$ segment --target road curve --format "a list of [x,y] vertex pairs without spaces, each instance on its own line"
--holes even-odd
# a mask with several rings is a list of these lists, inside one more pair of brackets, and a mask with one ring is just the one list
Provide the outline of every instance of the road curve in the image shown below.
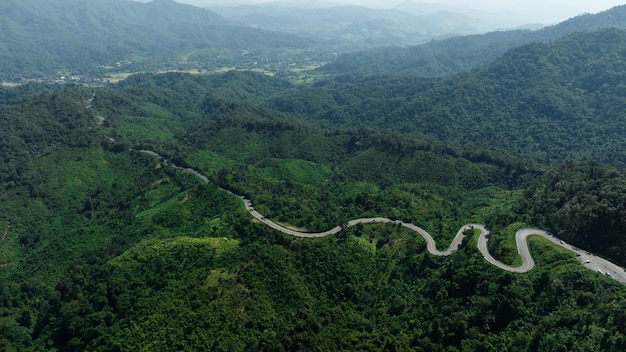
[[[522,259],[522,264],[516,268],[496,260],[489,252],[487,244],[489,236],[489,232],[484,225],[472,223],[464,225],[456,234],[448,249],[441,251],[436,248],[436,244],[432,236],[422,228],[413,224],[381,217],[363,218],[351,220],[343,226],[350,227],[358,224],[391,223],[399,225],[418,233],[427,243],[427,252],[437,256],[448,256],[458,249],[464,238],[464,233],[468,230],[479,230],[478,249],[487,262],[503,270],[516,273],[525,273],[532,269],[535,265],[528,246],[528,236],[540,236],[559,246],[575,253],[578,259],[585,267],[610,277],[626,285],[626,272],[618,265],[568,244],[546,231],[538,229],[520,229],[515,236],[518,252]],[[323,232],[301,232],[285,227],[270,220],[255,210],[251,200],[220,187],[219,189],[241,199],[249,213],[259,221],[271,228],[291,236],[305,238],[317,238],[336,234],[342,230],[342,226],[338,226]],[[196,170],[189,168],[185,168],[169,163],[173,167],[196,176],[206,183],[210,183],[209,178]],[[167,162],[158,154],[149,150],[139,150],[139,152],[157,157]]]

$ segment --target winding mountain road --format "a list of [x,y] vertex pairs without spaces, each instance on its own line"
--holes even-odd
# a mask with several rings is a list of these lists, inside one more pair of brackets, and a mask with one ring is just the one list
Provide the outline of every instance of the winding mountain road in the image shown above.
[[[464,238],[464,233],[468,230],[479,230],[478,249],[487,262],[503,270],[516,273],[525,273],[532,269],[535,265],[528,246],[528,236],[540,236],[559,246],[575,253],[579,261],[583,265],[589,269],[612,278],[626,285],[626,272],[618,265],[568,244],[546,231],[538,229],[522,229],[516,232],[516,244],[518,252],[522,259],[522,264],[516,268],[496,260],[488,251],[487,244],[490,232],[482,224],[465,224],[458,232],[447,250],[441,251],[436,248],[436,244],[432,236],[423,229],[413,224],[381,217],[374,218],[360,218],[349,221],[345,226],[349,227],[359,224],[386,223],[398,224],[419,234],[427,243],[427,252],[437,256],[448,256],[458,249]],[[285,227],[270,220],[255,210],[251,200],[225,189],[219,189],[241,199],[249,213],[259,221],[271,228],[291,236],[306,238],[317,238],[336,234],[342,230],[342,226],[337,226],[324,232],[301,232]],[[180,167],[174,164],[170,163],[173,167],[195,175],[206,183],[210,183],[209,178],[194,169]],[[157,153],[147,150],[139,151],[159,158],[167,162]]]

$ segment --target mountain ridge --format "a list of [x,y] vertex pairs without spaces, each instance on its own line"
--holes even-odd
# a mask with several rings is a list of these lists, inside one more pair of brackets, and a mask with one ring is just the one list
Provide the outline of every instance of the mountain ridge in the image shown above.
[[308,37],[321,38],[345,51],[344,46],[352,51],[362,48],[385,45],[397,45],[402,46],[419,44],[435,38],[484,32],[496,28],[483,20],[458,13],[441,11],[436,13],[419,15],[396,9],[375,9],[354,5],[338,5],[330,7],[308,8],[294,4],[267,3],[255,5],[223,6],[213,6],[208,8],[228,18],[246,25],[295,34]]
[[551,41],[572,33],[583,31],[588,32],[603,28],[626,28],[626,5],[621,5],[596,14],[585,14],[577,16],[557,24],[533,31],[529,30],[498,31],[485,34],[456,37],[442,40],[434,40],[428,43],[407,48],[390,47],[343,55],[333,62],[319,68],[319,72],[335,74],[364,75],[397,74],[408,74],[426,77],[438,77],[466,70],[470,68],[490,62],[501,56],[509,49],[536,41],[542,42]]
[[208,10],[180,4],[170,0],[143,3],[124,0],[104,1],[100,0],[78,1],[47,0],[38,6],[24,2],[12,1],[0,3],[0,28],[5,28],[0,33],[0,55],[5,63],[0,71],[0,79],[29,76],[43,76],[65,71],[85,73],[100,65],[111,65],[119,61],[138,61],[181,60],[184,56],[197,50],[230,51],[251,50],[263,48],[303,48],[312,41],[290,35],[239,26]]

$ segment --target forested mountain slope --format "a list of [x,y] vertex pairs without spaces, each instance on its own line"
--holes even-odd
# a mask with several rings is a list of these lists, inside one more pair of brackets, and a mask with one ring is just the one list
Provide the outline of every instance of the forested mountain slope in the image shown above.
[[[538,164],[556,165],[567,160],[593,160],[623,167],[624,124],[622,107],[623,57],[626,50],[625,32],[613,29],[571,36],[552,43],[532,44],[512,50],[501,59],[488,66],[441,80],[416,80],[412,78],[381,78],[350,81],[338,80],[334,83],[308,88],[294,86],[278,79],[249,73],[234,73],[204,77],[165,75],[136,76],[118,86],[125,92],[176,111],[187,120],[201,116],[211,116],[210,120],[197,121],[187,133],[182,126],[176,136],[177,140],[201,149],[207,148],[247,163],[256,162],[260,157],[293,158],[319,163],[342,165],[347,156],[364,151],[374,143],[383,148],[371,155],[386,173],[365,177],[383,187],[404,180],[427,179],[445,169],[436,162],[420,171],[402,166],[404,156],[413,154],[415,150],[429,150],[478,162],[489,162],[516,171],[501,179],[503,188],[515,185],[519,177]],[[620,260],[624,256],[617,251],[622,242],[619,221],[607,231],[585,225],[575,233],[559,224],[564,219],[535,217],[533,223],[545,226],[581,246],[586,242],[582,235],[594,228],[616,241],[597,243],[590,248]],[[317,215],[316,230],[332,224],[333,207],[314,206],[322,211],[328,210],[328,216]],[[118,103],[111,104],[103,93],[95,98],[97,108],[110,109],[126,105]],[[291,216],[282,219],[310,227],[310,219],[295,220],[302,212],[294,209]],[[336,136],[332,138],[308,135],[320,125]],[[583,207],[567,215],[585,219],[583,213],[596,214],[595,210]],[[117,127],[115,139],[135,139]],[[342,177],[355,173],[365,176],[372,170],[367,167],[359,171],[352,169]],[[597,213],[603,219],[616,217],[620,209],[603,214]],[[558,202],[543,208],[559,209],[564,205]],[[398,165],[386,165],[385,159],[400,160]],[[237,137],[250,131],[254,133],[248,140]],[[404,138],[393,137],[398,131],[407,134]],[[487,184],[503,176],[483,179]],[[267,202],[281,201],[268,195]],[[610,204],[619,204],[618,198],[611,198]],[[137,115],[144,108],[132,108]],[[384,156],[386,152],[399,157]],[[320,143],[319,149],[310,147]]]
[[23,182],[29,162],[38,156],[48,153],[55,147],[59,145],[77,147],[90,145],[99,143],[102,137],[90,130],[93,120],[92,115],[80,101],[88,99],[88,93],[79,90],[70,89],[36,95],[36,97],[27,97],[20,99],[19,103],[8,105],[0,105],[0,114],[3,128],[0,132],[0,153],[2,160],[0,167],[0,183],[19,184]]
[[221,50],[251,50],[263,48],[302,48],[311,42],[291,35],[255,29],[237,25],[208,10],[180,4],[170,0],[158,0],[148,3],[142,3],[125,0],[90,0],[86,1],[64,0],[39,0],[32,2],[7,0],[0,3],[0,56],[2,63],[0,70],[0,79],[8,79],[49,75],[66,70],[75,73],[84,74],[100,65],[110,66],[120,61],[165,60],[180,60],[196,51],[204,51],[217,56]]
[[303,119],[330,126],[351,126],[360,125],[396,131],[423,133],[453,145],[498,150],[502,153],[513,153],[518,157],[526,155],[547,163],[558,163],[567,159],[594,160],[620,166],[626,165],[623,151],[626,146],[626,129],[624,95],[626,32],[618,29],[607,29],[594,32],[575,34],[553,42],[529,44],[509,51],[501,58],[483,67],[437,80],[408,77],[382,77],[359,79],[338,79],[333,83],[291,91],[272,99],[271,106],[279,110],[295,114]]
[[566,240],[580,245],[584,244],[588,250],[603,254],[622,263],[626,262],[626,176],[623,169],[619,170],[596,162],[579,163],[569,162],[546,175],[544,179],[529,188],[525,197],[526,201],[520,204],[519,208],[530,215],[529,221],[552,229]]
[[551,41],[576,32],[589,32],[604,28],[626,28],[626,5],[621,5],[597,14],[586,14],[575,17],[561,23],[535,31],[525,30],[501,31],[478,35],[463,36],[440,40],[435,40],[425,44],[406,48],[390,47],[373,49],[368,51],[342,55],[338,59],[319,69],[320,72],[339,74],[357,75],[396,74],[402,73],[424,77],[438,77],[461,71],[493,61],[512,48],[534,42],[544,42]]
[[[413,223],[433,234],[439,247],[447,247],[459,227],[469,222],[483,223],[492,230],[488,249],[499,260],[514,265],[520,262],[513,235],[518,228],[539,226],[584,249],[593,250],[621,264],[626,263],[624,228],[624,169],[623,73],[626,33],[613,29],[569,36],[549,44],[534,43],[515,49],[490,65],[440,80],[393,76],[362,79],[335,77],[308,87],[254,72],[231,72],[209,75],[141,74],[107,87],[29,85],[0,89],[0,289],[0,349],[11,351],[72,350],[131,351],[169,347],[178,350],[465,350],[620,351],[626,349],[626,286],[582,266],[573,255],[538,238],[529,242],[537,267],[525,274],[508,273],[492,266],[480,256],[472,233],[451,257],[434,257],[427,253],[423,239],[395,224],[364,224],[345,229],[332,238],[296,239],[270,229],[247,212],[241,199],[217,187],[251,198],[256,209],[275,222],[304,231],[321,231],[359,217],[382,216]],[[201,171],[209,183],[173,167],[171,163]],[[603,160],[623,169],[581,160]],[[157,151],[167,162],[139,150]]]
[[[70,86],[50,92],[28,94],[3,105],[2,124],[14,130],[42,131],[38,151],[27,154],[18,181],[2,181],[0,225],[6,235],[0,241],[0,346],[6,350],[132,350],[170,346],[179,350],[339,349],[356,350],[451,350],[580,349],[622,350],[626,288],[610,279],[583,268],[573,257],[539,240],[530,243],[539,265],[528,274],[511,274],[492,267],[479,256],[472,237],[452,257],[430,257],[422,240],[394,225],[361,225],[329,238],[303,240],[287,237],[251,220],[239,199],[132,148],[152,148],[181,164],[198,168],[213,182],[251,197],[260,210],[278,221],[317,229],[358,216],[383,215],[415,222],[438,235],[437,241],[446,245],[460,224],[470,221],[485,222],[504,236],[522,224],[508,225],[525,217],[522,194],[526,184],[543,172],[514,160],[479,158],[419,135],[403,135],[361,128],[325,130],[265,106],[266,99],[294,87],[285,82],[258,74],[234,72],[215,76],[194,76],[177,74],[136,76],[114,88],[93,89]],[[504,261],[515,261],[514,249],[504,240],[494,250]]]
[[[178,135],[180,142],[202,149],[209,149],[247,164],[257,162],[264,157],[302,159],[315,163],[336,165],[342,179],[365,179],[384,187],[406,181],[428,180],[437,183],[471,188],[494,184],[507,188],[536,177],[539,164],[555,165],[569,159],[604,161],[623,168],[624,160],[619,146],[623,141],[623,113],[618,109],[625,37],[621,30],[604,30],[595,33],[575,35],[551,44],[534,44],[514,50],[491,66],[441,81],[416,82],[409,79],[369,80],[305,89],[269,77],[247,73],[231,73],[211,78],[172,75],[158,76],[151,75],[137,76],[121,85],[123,91],[135,94],[139,87],[140,96],[168,107],[212,118],[193,123],[193,128]],[[583,194],[602,193],[594,198],[570,196],[574,204],[566,204],[556,198],[528,195],[527,199],[538,197],[546,202],[525,203],[516,211],[519,216],[553,231],[570,242],[624,262],[621,211],[620,191],[600,188],[582,189],[572,186]],[[310,199],[306,205],[293,201],[291,215],[277,218],[321,231],[335,222],[355,217],[358,213],[346,212],[344,219],[334,217],[341,210]],[[260,206],[270,214],[286,202],[275,194],[262,195],[246,187],[243,180],[255,178],[256,168],[236,171],[232,188],[273,206]],[[461,157],[472,162],[494,164],[502,169],[492,174],[486,166],[446,175],[448,157]],[[586,182],[598,173],[576,175],[569,184]],[[539,178],[534,186],[539,192],[556,180]],[[430,110],[412,118],[407,107]],[[298,218],[312,206],[316,209],[317,216]],[[503,223],[516,221],[516,214],[507,214],[500,219]],[[598,197],[606,200],[602,207],[592,206]],[[323,187],[322,198],[337,190]],[[328,131],[321,134],[314,127],[320,124]],[[622,184],[623,175],[607,184]],[[96,100],[109,106],[101,93]],[[555,177],[567,179],[568,172],[564,171]],[[182,96],[181,90],[196,93]],[[362,165],[348,161],[355,157]],[[593,181],[590,185],[602,184],[606,181]],[[368,166],[372,162],[378,165],[375,170]],[[569,222],[580,226],[563,226]],[[429,129],[418,127],[428,123]],[[306,186],[297,192],[307,192]]]

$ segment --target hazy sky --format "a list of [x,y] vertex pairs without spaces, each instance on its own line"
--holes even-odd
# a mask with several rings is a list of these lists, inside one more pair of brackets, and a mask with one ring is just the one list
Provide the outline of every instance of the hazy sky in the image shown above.
[[[474,9],[492,12],[508,11],[518,13],[524,17],[548,24],[559,22],[584,12],[596,13],[618,5],[626,4],[626,0],[411,0],[415,2],[450,5],[459,8]],[[380,8],[390,8],[407,0],[320,0],[316,1],[308,0],[277,0],[281,2],[289,2],[299,4],[307,3],[314,4],[330,3],[359,5]],[[231,5],[245,3],[254,3],[273,2],[265,0],[174,0],[178,2],[192,4],[198,6],[205,6],[210,4]],[[139,0],[144,2],[149,0]]]
[[544,20],[549,19],[553,22],[559,22],[579,14],[587,12],[591,13],[595,13],[626,3],[626,0],[468,0],[443,0],[441,1],[423,1],[421,2],[443,3],[476,8],[483,10],[496,11],[502,11],[507,10],[520,13]]

